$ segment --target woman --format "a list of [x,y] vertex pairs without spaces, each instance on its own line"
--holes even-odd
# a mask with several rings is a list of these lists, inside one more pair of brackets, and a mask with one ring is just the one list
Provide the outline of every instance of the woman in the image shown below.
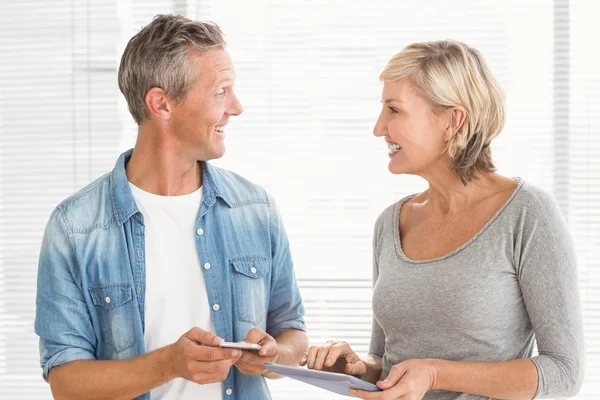
[[[421,193],[407,197],[385,209],[376,222],[374,237],[374,316],[369,356],[360,359],[345,342],[332,342],[311,348],[301,364],[313,369],[347,373],[378,384],[382,392],[355,392],[362,399],[478,399],[487,398],[520,399],[573,396],[579,391],[583,378],[584,355],[582,322],[574,248],[565,223],[553,199],[545,192],[519,178],[513,179],[496,174],[489,146],[504,126],[504,94],[479,52],[462,43],[451,41],[413,43],[391,59],[379,77],[383,82],[383,108],[373,133],[387,142],[390,158],[389,169],[393,174],[416,174],[427,180],[429,188]],[[532,356],[535,339],[540,355]]]

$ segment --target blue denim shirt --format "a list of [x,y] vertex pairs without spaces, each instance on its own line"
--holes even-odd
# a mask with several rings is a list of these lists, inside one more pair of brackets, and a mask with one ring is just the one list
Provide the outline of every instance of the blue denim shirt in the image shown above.
[[[120,156],[113,170],[65,200],[53,211],[45,231],[39,261],[35,330],[40,339],[41,367],[46,381],[51,368],[76,360],[123,360],[145,353],[144,335],[145,257],[144,221],[131,192],[124,168],[133,151],[129,151]],[[201,264],[208,262],[213,266],[207,270],[203,269],[209,303],[211,308],[216,334],[228,341],[242,341],[250,329],[257,326],[273,336],[288,329],[305,330],[304,313],[301,296],[295,279],[288,241],[280,216],[270,196],[261,188],[233,173],[202,162],[203,196],[195,226],[204,233],[195,236],[197,251]],[[270,399],[265,377],[243,375],[233,366],[223,384],[223,399]],[[150,399],[147,392],[138,399]]]

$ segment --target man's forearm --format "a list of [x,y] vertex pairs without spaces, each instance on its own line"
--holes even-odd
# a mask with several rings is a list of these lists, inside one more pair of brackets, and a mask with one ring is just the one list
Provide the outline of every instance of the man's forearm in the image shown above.
[[532,399],[536,392],[538,383],[537,369],[534,363],[528,358],[501,362],[462,362],[442,360],[434,360],[434,364],[437,366],[438,376],[433,388],[435,390],[446,390],[473,394],[488,397],[507,399]]
[[137,397],[174,378],[174,373],[170,367],[171,364],[169,346],[166,346],[150,353],[127,360],[101,360],[78,360],[54,368],[50,371],[49,378],[52,393],[55,399],[59,400],[80,399],[99,400],[104,399],[127,400]]
[[[281,364],[297,366],[305,353],[308,351],[308,338],[305,332],[298,330],[285,330],[274,337],[278,345],[279,353],[275,362]],[[263,374],[264,376],[271,379],[277,379],[283,377],[280,375],[269,371]]]

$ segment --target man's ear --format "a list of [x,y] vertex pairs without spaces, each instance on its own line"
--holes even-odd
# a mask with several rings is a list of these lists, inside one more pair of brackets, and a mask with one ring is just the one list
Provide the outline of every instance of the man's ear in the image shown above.
[[154,87],[150,89],[147,93],[145,97],[145,103],[151,117],[153,116],[161,120],[169,120],[171,115],[171,106],[170,102],[165,93],[163,89]]
[[466,111],[462,108],[458,107],[454,107],[448,110],[450,114],[446,128],[444,139],[448,141],[461,129],[464,124],[466,120],[467,115]]

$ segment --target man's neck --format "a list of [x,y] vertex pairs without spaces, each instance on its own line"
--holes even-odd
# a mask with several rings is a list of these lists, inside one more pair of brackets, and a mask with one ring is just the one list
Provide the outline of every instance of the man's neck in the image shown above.
[[144,132],[140,129],[133,153],[126,167],[126,174],[130,183],[147,192],[158,195],[167,196],[175,196],[188,194],[194,192],[202,186],[202,177],[201,164],[196,160],[186,157],[186,153],[171,141],[165,140],[163,135],[157,132]]

